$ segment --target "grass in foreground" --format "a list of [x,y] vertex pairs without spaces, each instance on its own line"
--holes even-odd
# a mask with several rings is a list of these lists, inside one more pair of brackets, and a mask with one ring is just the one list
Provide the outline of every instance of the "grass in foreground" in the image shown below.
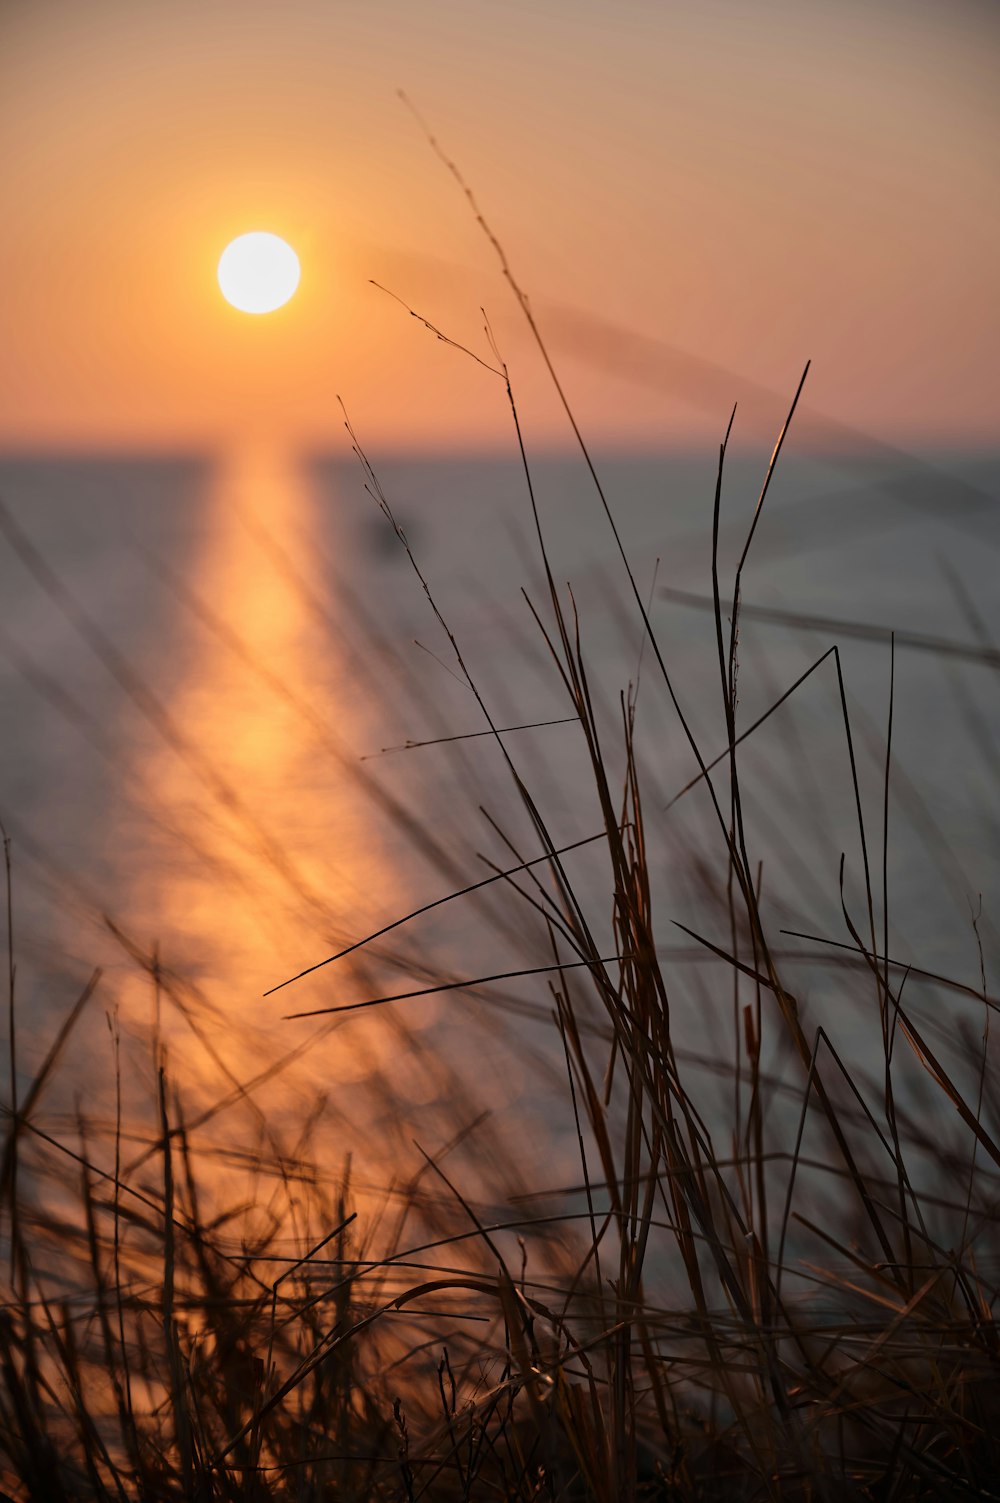
[[[205,1118],[157,1054],[147,1118],[122,1121],[120,1079],[113,1122],[78,1114],[74,1132],[45,1133],[35,1113],[92,990],[75,1007],[30,1092],[9,1106],[0,1180],[7,1225],[0,1335],[0,1460],[4,1489],[19,1500],[520,1500],[889,1500],[1000,1498],[1000,1343],[995,1320],[1000,1153],[987,990],[901,966],[887,953],[891,700],[880,838],[869,834],[837,648],[822,657],[837,678],[844,749],[855,797],[856,913],[841,863],[844,945],[837,955],[843,1002],[873,1022],[880,1049],[864,1069],[811,1015],[789,977],[786,941],[769,931],[747,819],[737,698],[740,580],[798,394],[774,452],[725,604],[718,541],[726,446],[721,447],[714,513],[712,608],[728,749],[710,764],[693,736],[582,438],[572,423],[625,568],[661,691],[673,704],[715,832],[695,873],[721,923],[690,943],[715,957],[722,1005],[732,1016],[728,1061],[711,1038],[709,1067],[726,1079],[727,1116],[707,1096],[704,1068],[678,1045],[649,845],[651,826],[667,817],[646,808],[633,688],[609,718],[589,680],[574,603],[554,584],[526,457],[523,466],[548,593],[532,610],[586,751],[608,896],[601,913],[578,888],[400,529],[395,528],[499,747],[540,849],[493,874],[530,936],[503,975],[535,975],[565,1079],[566,1129],[580,1157],[576,1184],[526,1190],[515,1166],[489,1157],[471,1102],[440,1065],[440,1091],[455,1098],[453,1140],[413,1156],[379,1198],[355,1184],[348,1141],[334,1158],[309,1102],[294,1138],[261,1128],[232,1203],[218,1207],[218,1169],[199,1148]],[[355,439],[368,487],[393,528],[392,508]],[[548,358],[522,293],[502,262],[544,358]],[[932,986],[933,1010],[908,1000],[918,983]],[[495,365],[521,436],[505,367],[494,348]]]

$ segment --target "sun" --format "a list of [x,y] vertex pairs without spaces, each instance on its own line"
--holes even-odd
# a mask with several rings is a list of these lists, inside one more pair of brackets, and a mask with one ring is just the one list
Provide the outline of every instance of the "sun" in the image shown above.
[[256,231],[240,235],[227,245],[220,258],[217,270],[218,282],[223,295],[232,306],[243,312],[258,315],[273,312],[288,302],[297,290],[300,279],[300,264],[296,252],[286,241],[273,233]]

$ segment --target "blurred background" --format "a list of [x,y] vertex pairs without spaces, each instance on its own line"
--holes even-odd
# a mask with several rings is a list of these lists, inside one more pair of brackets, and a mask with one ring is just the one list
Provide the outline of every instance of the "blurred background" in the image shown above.
[[[0,495],[4,506],[0,561],[0,814],[11,837],[22,1094],[92,964],[104,964],[99,1003],[76,1037],[94,1094],[109,1061],[105,1012],[122,1019],[137,1094],[149,1087],[150,1042],[168,1034],[178,1075],[212,1100],[283,1065],[275,1097],[293,1114],[319,1090],[333,1091],[342,1123],[378,1125],[382,1158],[422,1120],[443,1140],[469,1058],[479,1063],[468,1109],[505,1111],[526,1158],[561,1173],[548,1133],[554,1077],[545,985],[531,980],[306,1024],[281,1015],[545,962],[545,926],[526,940],[519,900],[501,887],[441,909],[272,998],[264,991],[416,907],[459,888],[538,846],[495,744],[391,527],[366,491],[337,402],[340,397],[497,723],[521,727],[572,713],[520,592],[544,589],[504,385],[407,315],[407,306],[490,363],[483,311],[509,368],[557,583],[572,579],[613,763],[621,691],[642,676],[639,717],[662,936],[692,1050],[715,1044],[711,976],[669,921],[710,926],[723,910],[704,789],[659,818],[697,768],[650,659],[604,514],[548,374],[489,240],[400,89],[460,169],[525,290],[607,489],[636,577],[706,757],[725,746],[712,620],[705,612],[718,446],[736,402],[720,542],[728,590],[774,442],[807,359],[813,363],[744,576],[739,716],[748,726],[835,640],[842,644],[866,808],[881,820],[892,630],[897,631],[890,932],[893,957],[978,982],[977,934],[995,962],[996,638],[1000,213],[997,208],[999,14],[992,4],[724,3],[317,3],[8,3],[0,5]],[[853,899],[860,882],[853,796],[831,662],[748,745],[748,812],[774,927],[844,938],[836,873],[843,850]],[[561,842],[587,838],[601,821],[573,725],[513,731],[506,743]],[[250,228],[279,232],[301,255],[301,290],[279,313],[251,319],[221,300],[214,270],[225,243]],[[607,871],[584,850],[573,867],[611,944]],[[801,989],[818,1018],[840,995],[813,948]],[[400,752],[404,742],[477,736]]]

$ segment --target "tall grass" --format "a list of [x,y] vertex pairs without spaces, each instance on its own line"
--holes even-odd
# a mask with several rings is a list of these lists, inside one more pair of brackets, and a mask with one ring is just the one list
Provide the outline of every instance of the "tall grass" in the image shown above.
[[[506,830],[507,864],[344,949],[331,967],[443,902],[460,904],[487,888],[506,899],[505,967],[486,976],[446,976],[360,1005],[385,1008],[402,1050],[420,1049],[391,1003],[431,992],[473,998],[498,983],[528,977],[561,1075],[562,1139],[576,1145],[578,1169],[572,1184],[536,1183],[482,1127],[474,1076],[431,1057],[439,1099],[451,1103],[453,1134],[429,1152],[416,1145],[379,1196],[356,1182],[349,1128],[321,1132],[322,1101],[304,1101],[294,1134],[257,1119],[257,1140],[225,1149],[222,1180],[197,1131],[216,1109],[194,1101],[153,1033],[146,1114],[125,1110],[117,1024],[112,1019],[113,1119],[81,1105],[61,1135],[40,1126],[36,1106],[67,1059],[75,1026],[100,981],[96,974],[69,1013],[31,1087],[8,1103],[0,1183],[5,1223],[0,1349],[0,1461],[3,1489],[17,1500],[521,1500],[1000,1499],[1000,1345],[995,1318],[1000,1153],[988,987],[921,971],[889,955],[888,849],[896,772],[891,672],[880,806],[866,809],[837,641],[751,726],[741,725],[738,684],[742,576],[802,387],[790,406],[731,576],[719,548],[729,431],[719,449],[707,598],[727,745],[702,749],[625,551],[617,519],[524,296],[496,240],[492,242],[563,404],[643,633],[646,661],[689,749],[693,775],[680,795],[705,799],[711,834],[689,862],[712,932],[687,932],[685,952],[713,963],[701,1050],[675,1034],[669,915],[658,901],[650,838],[672,816],[647,796],[634,681],[611,704],[591,678],[574,596],[557,585],[507,369],[493,340],[486,360],[508,402],[545,584],[527,603],[585,755],[590,787],[573,793],[598,819],[587,836],[560,846],[541,796],[523,770],[354,431],[349,428],[367,488],[405,553],[495,743],[536,844],[526,853]],[[748,812],[743,745],[814,671],[832,675],[855,816],[839,874],[843,937],[810,939],[834,967],[843,1014],[872,1020],[875,1051],[857,1051],[816,1020],[789,973],[803,941],[771,931]],[[570,851],[585,846],[601,860],[603,902],[576,881]],[[10,1080],[16,1080],[15,934],[7,901]],[[154,991],[181,984],[152,952],[131,946]],[[917,984],[932,987],[933,1013],[908,1001]],[[391,1065],[380,1081],[392,1109]],[[797,830],[775,831],[794,850]]]

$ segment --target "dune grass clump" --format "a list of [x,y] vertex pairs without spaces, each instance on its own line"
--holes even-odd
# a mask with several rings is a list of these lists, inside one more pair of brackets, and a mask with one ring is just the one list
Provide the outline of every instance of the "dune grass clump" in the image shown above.
[[[477,1133],[474,1079],[463,1090],[440,1062],[440,1097],[453,1101],[453,1136],[401,1163],[378,1194],[356,1182],[349,1136],[323,1134],[321,1101],[304,1102],[294,1136],[260,1122],[257,1142],[220,1168],[204,1151],[205,1113],[154,1039],[145,1115],[123,1118],[120,1075],[109,1120],[80,1091],[75,1120],[58,1136],[38,1124],[38,1103],[67,1063],[66,1045],[98,977],[74,1006],[30,1090],[7,1106],[0,1189],[5,1218],[0,1323],[0,1477],[6,1496],[20,1500],[307,1500],[665,1501],[1000,1499],[1000,1343],[995,1319],[1000,1161],[989,989],[921,971],[889,955],[887,858],[893,749],[891,694],[879,818],[864,807],[837,645],[817,660],[834,677],[855,816],[839,871],[844,934],[827,956],[836,973],[839,1017],[864,1017],[879,1046],[859,1057],[795,990],[787,937],[771,932],[746,807],[742,744],[767,717],[742,727],[737,689],[742,575],[799,395],[778,438],[739,558],[728,582],[718,546],[728,435],[721,445],[713,515],[712,620],[727,744],[714,756],[700,748],[636,582],[594,463],[564,403],[628,584],[656,688],[672,705],[710,825],[690,880],[703,892],[707,931],[686,936],[713,966],[700,1048],[676,1023],[668,925],[649,848],[671,814],[646,802],[634,683],[623,687],[612,716],[591,682],[574,598],[556,584],[506,369],[494,345],[489,366],[506,387],[546,590],[529,604],[585,755],[590,785],[577,795],[598,826],[573,843],[600,855],[602,900],[583,889],[513,754],[353,431],[366,485],[408,556],[498,749],[537,843],[450,900],[488,883],[507,896],[525,944],[499,973],[423,987],[475,998],[496,981],[529,979],[563,1079],[561,1139],[574,1145],[579,1169],[572,1183],[533,1183]],[[171,984],[155,953],[135,958],[156,986]],[[548,364],[531,312],[500,252],[504,270]]]

